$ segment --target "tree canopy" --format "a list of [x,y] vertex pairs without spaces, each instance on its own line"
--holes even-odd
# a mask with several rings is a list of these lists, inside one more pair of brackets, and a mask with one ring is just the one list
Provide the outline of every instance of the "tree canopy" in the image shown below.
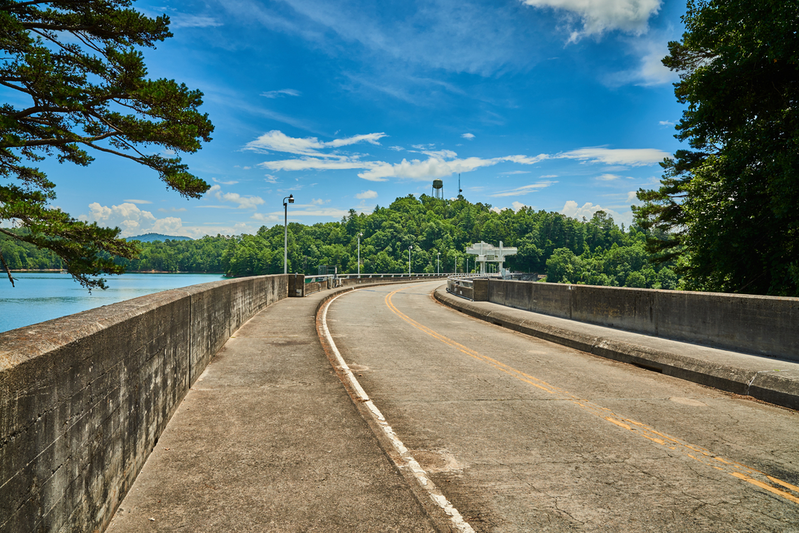
[[[0,109],[0,176],[12,180],[0,186],[0,221],[11,221],[25,232],[0,228],[6,236],[50,250],[60,257],[67,271],[85,287],[104,287],[103,280],[93,276],[124,271],[110,256],[133,257],[138,247],[119,238],[119,231],[79,221],[50,204],[56,198],[55,185],[35,164],[48,156],[56,156],[59,162],[86,166],[93,160],[89,149],[121,156],[153,169],[169,188],[188,198],[200,197],[210,186],[203,180],[191,174],[179,155],[167,156],[156,153],[190,153],[199,150],[201,141],[209,142],[213,127],[206,114],[199,113],[203,93],[168,79],[149,80],[140,47],[154,48],[157,43],[171,36],[168,17],[149,18],[130,8],[132,0],[40,1],[0,0],[0,85],[15,95],[13,101],[26,101],[24,105],[1,104]],[[8,273],[6,257],[0,248],[0,260]]]
[[651,233],[649,250],[664,260],[678,260],[688,288],[714,291],[799,296],[799,104],[799,2],[780,0],[690,0],[683,21],[686,29],[681,41],[669,43],[669,54],[662,63],[681,75],[674,92],[679,102],[687,106],[677,127],[677,139],[688,142],[690,149],[677,151],[674,158],[663,162],[665,172],[659,190],[640,190],[637,197],[646,203],[635,210],[637,222]]

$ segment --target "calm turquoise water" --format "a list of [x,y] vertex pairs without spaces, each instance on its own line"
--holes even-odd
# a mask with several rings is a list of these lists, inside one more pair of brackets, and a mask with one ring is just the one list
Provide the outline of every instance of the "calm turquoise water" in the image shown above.
[[0,332],[29,325],[160,291],[224,279],[220,274],[127,274],[106,277],[107,290],[93,290],[90,294],[67,274],[53,273],[15,273],[16,287],[12,287],[4,273],[0,279]]

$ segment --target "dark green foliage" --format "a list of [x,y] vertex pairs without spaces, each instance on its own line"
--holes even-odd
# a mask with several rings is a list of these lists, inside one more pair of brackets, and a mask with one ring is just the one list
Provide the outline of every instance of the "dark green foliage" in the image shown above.
[[[155,170],[168,187],[191,199],[201,196],[210,186],[190,173],[179,157],[146,154],[153,146],[173,153],[198,151],[201,141],[209,141],[213,128],[207,116],[198,112],[202,94],[172,80],[148,80],[140,47],[154,48],[156,43],[170,37],[167,16],[151,19],[130,8],[131,0],[88,0],[80,2],[31,2],[0,0],[0,84],[30,103],[18,108],[8,103],[0,105],[0,177],[17,181],[0,186],[0,221],[12,221],[26,232],[16,232],[0,229],[7,236],[54,252],[60,257],[66,270],[85,287],[103,287],[103,281],[92,277],[104,273],[121,273],[121,267],[108,256],[134,257],[137,247],[118,238],[120,231],[82,222],[49,205],[55,198],[55,184],[33,164],[53,155],[60,161],[85,166],[93,161],[88,148],[130,159]],[[6,249],[1,249],[0,258],[6,258]]]
[[682,41],[669,43],[670,54],[662,63],[681,74],[674,91],[680,103],[688,105],[678,126],[677,138],[688,142],[691,149],[678,151],[673,159],[663,162],[665,172],[660,190],[638,192],[645,205],[635,210],[637,223],[651,232],[649,248],[658,258],[677,261],[688,287],[699,290],[799,296],[799,171],[799,1],[765,0],[754,2],[739,0],[690,0],[683,20],[686,28]]
[[[470,272],[475,270],[474,256],[463,253],[468,246],[481,240],[496,245],[502,240],[505,246],[518,248],[519,252],[505,263],[509,270],[531,273],[548,273],[548,281],[620,286],[642,286],[652,288],[677,288],[678,279],[667,265],[650,266],[644,247],[646,235],[634,226],[623,234],[610,217],[600,211],[590,221],[581,222],[556,213],[528,209],[493,211],[485,204],[472,204],[465,200],[441,200],[424,195],[417,199],[412,196],[397,199],[389,208],[377,208],[370,216],[351,211],[341,222],[321,223],[310,226],[292,223],[288,227],[288,271],[314,275],[320,265],[336,266],[340,273],[357,273],[357,237],[361,232],[361,273],[400,273],[408,271],[408,247],[413,246],[411,254],[412,271],[434,273],[440,255],[440,272],[463,272],[468,258]],[[271,228],[262,227],[255,235],[244,235],[228,240],[222,259],[226,275],[241,276],[283,273],[283,226],[277,225]]]

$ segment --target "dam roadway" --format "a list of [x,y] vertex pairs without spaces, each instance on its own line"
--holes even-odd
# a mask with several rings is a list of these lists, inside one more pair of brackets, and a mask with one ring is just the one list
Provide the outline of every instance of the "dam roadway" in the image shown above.
[[[224,530],[422,531],[449,527],[406,469],[398,477],[386,458],[402,460],[380,428],[389,427],[424,473],[473,531],[798,531],[799,527],[799,417],[795,412],[536,339],[466,316],[439,303],[430,294],[439,282],[371,287],[340,295],[326,309],[326,327],[336,348],[326,347],[328,358],[337,350],[365,395],[385,419],[382,425],[371,418],[351,383],[346,388],[356,401],[350,403],[318,344],[303,338],[317,297],[283,301],[257,315],[233,337],[185,399],[111,525],[109,531]],[[277,321],[292,322],[300,337],[284,334],[285,342],[275,342]],[[241,479],[260,473],[260,493]],[[193,460],[169,458],[193,449]],[[290,473],[291,465],[300,465],[309,476]],[[267,348],[285,356],[265,356]]]

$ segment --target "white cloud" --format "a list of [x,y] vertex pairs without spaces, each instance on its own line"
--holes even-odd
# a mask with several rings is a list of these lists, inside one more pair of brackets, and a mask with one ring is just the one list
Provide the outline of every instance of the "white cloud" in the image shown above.
[[544,181],[540,181],[536,183],[524,186],[511,190],[504,191],[490,195],[492,197],[496,197],[519,196],[528,194],[550,186],[559,182],[556,181],[546,180]]
[[[223,193],[219,185],[214,185],[209,189],[208,193],[213,195],[220,201],[238,204],[238,209],[254,209],[259,205],[264,204],[264,200],[260,197],[256,196],[242,196],[237,193]],[[206,208],[217,207],[223,207],[221,206],[197,206]]]
[[293,171],[316,170],[336,170],[359,169],[367,169],[374,168],[381,163],[359,161],[357,158],[341,158],[334,160],[311,157],[305,157],[298,159],[294,159],[262,162],[258,166],[272,170],[286,170]]
[[676,123],[666,120],[664,121],[659,121],[659,125],[664,126],[674,126],[675,124]]
[[302,138],[296,138],[290,137],[278,130],[273,130],[264,134],[257,139],[246,144],[244,149],[259,151],[263,150],[319,157],[338,157],[334,155],[328,155],[318,151],[327,148],[333,148],[365,142],[379,146],[379,139],[387,135],[383,133],[374,133],[333,140],[329,142],[321,142],[316,137]]
[[175,29],[196,27],[196,28],[221,26],[223,24],[212,17],[199,15],[190,15],[181,13],[178,13],[170,15],[170,29],[175,30]]
[[157,210],[160,212],[168,213],[166,212],[184,212],[188,210],[185,208],[175,208],[173,207],[169,209],[161,208]]
[[402,151],[406,150],[402,147],[398,146],[392,146],[388,148],[395,151]]
[[266,174],[265,177],[265,181],[268,183],[272,184],[276,184],[277,182],[277,177],[270,174]]
[[579,207],[578,202],[570,200],[566,202],[562,210],[560,211],[563,215],[580,220],[584,217],[590,220],[597,211],[603,211],[613,218],[616,223],[630,218],[629,216],[624,217],[614,210],[607,208],[602,208],[600,205],[587,202],[581,207]]
[[87,222],[96,222],[100,226],[121,228],[121,237],[128,237],[148,233],[161,233],[171,235],[185,234],[181,219],[176,217],[166,217],[158,220],[151,212],[140,210],[135,204],[128,202],[108,207],[95,202],[89,205],[90,215],[80,215],[78,219]]
[[617,165],[640,166],[656,164],[671,155],[666,152],[655,149],[610,149],[602,147],[588,147],[555,155],[554,158],[563,159],[563,158],[595,163],[601,163],[609,165]]
[[238,181],[230,180],[232,181],[222,181],[215,178],[212,178],[212,181],[219,184],[224,185],[233,185],[238,183]]
[[124,202],[136,204],[140,205],[147,204],[152,204],[152,201],[145,200],[129,199],[125,199]]
[[370,190],[368,190],[357,194],[354,196],[358,199],[369,199],[376,198],[378,197],[378,193],[374,191]]
[[226,193],[222,194],[217,194],[217,196],[220,200],[238,204],[238,209],[254,209],[259,205],[264,204],[264,200],[262,198],[255,196],[242,196],[237,193]]
[[261,96],[272,99],[285,96],[290,96],[297,97],[301,94],[299,91],[292,89],[282,89],[280,90],[268,91],[260,94]]
[[470,133],[465,133],[460,136],[463,138],[469,140],[473,140],[475,137],[476,136]]
[[627,193],[627,203],[634,204],[639,204],[640,202],[637,197],[637,191],[631,191]]
[[597,177],[596,179],[602,181],[614,181],[619,179],[622,177],[617,175],[607,173],[609,174],[603,174]]
[[661,0],[521,0],[524,4],[540,8],[549,8],[567,11],[581,19],[582,25],[582,30],[573,30],[569,41],[578,41],[582,36],[602,34],[607,31],[618,30],[639,35],[647,31],[649,18],[658,12],[661,4]]
[[512,202],[513,211],[517,212],[523,208],[528,206],[526,204],[516,201]]
[[603,78],[604,84],[614,87],[629,84],[647,87],[672,83],[678,80],[678,75],[663,65],[662,60],[669,53],[667,44],[671,36],[664,34],[655,36],[630,39],[628,43],[630,54],[638,57],[638,64],[635,68],[610,74]]

